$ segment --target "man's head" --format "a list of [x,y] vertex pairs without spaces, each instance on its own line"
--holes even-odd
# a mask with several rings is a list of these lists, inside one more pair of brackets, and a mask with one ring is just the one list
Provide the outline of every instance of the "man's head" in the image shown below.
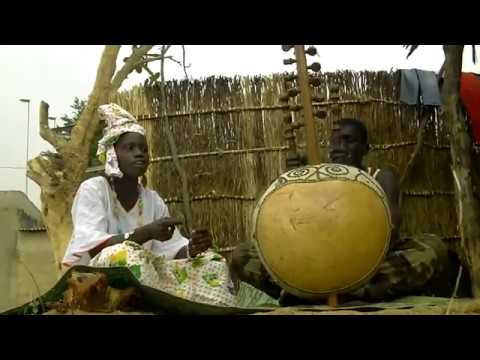
[[136,178],[143,176],[149,164],[149,156],[148,147],[145,136],[141,134],[133,132],[128,132],[121,135],[114,146],[118,161],[118,165],[122,173],[127,177]]
[[329,157],[332,162],[362,168],[363,157],[368,153],[369,149],[367,128],[365,126],[360,120],[348,118],[344,118],[335,122],[333,125],[330,141]]

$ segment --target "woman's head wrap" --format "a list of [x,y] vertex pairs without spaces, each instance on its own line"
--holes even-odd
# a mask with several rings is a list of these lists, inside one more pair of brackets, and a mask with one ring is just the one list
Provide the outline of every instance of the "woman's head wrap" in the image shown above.
[[110,104],[99,106],[98,112],[100,119],[105,121],[106,125],[103,136],[98,143],[97,155],[100,161],[105,164],[105,172],[107,176],[122,178],[123,174],[119,167],[117,156],[114,146],[122,134],[130,132],[138,133],[145,136],[145,129],[139,124],[134,116],[116,104]]

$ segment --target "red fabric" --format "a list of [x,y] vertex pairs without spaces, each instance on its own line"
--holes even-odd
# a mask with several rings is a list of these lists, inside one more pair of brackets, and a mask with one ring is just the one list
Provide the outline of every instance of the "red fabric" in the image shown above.
[[480,76],[473,73],[462,73],[461,78],[460,93],[463,104],[465,106],[471,125],[473,133],[474,142],[478,144],[480,141]]

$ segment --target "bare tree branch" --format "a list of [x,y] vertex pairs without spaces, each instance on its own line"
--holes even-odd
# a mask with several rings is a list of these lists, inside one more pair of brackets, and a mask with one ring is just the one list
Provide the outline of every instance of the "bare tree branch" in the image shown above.
[[58,178],[53,167],[51,162],[48,158],[39,156],[37,159],[37,161],[44,174],[48,175],[48,176],[51,180],[51,182],[58,183]]
[[400,188],[402,188],[404,184],[406,179],[409,175],[411,170],[417,159],[421,151],[423,143],[425,130],[428,118],[429,113],[423,109],[421,111],[421,120],[420,127],[417,134],[417,139],[415,147],[413,152],[408,162],[406,167],[400,180]]
[[[142,60],[135,64],[135,66],[147,64],[151,62],[157,61],[162,59],[162,58],[166,59],[175,60],[172,56],[168,56],[156,55],[154,56],[152,56],[144,60]],[[148,55],[150,54],[145,54]]]
[[409,53],[407,55],[407,59],[411,56],[414,51],[420,46],[418,45],[403,45],[403,47],[407,49],[408,51],[409,49]]
[[[180,61],[176,59],[172,56],[167,56],[160,54],[146,54],[149,58],[146,59],[138,62],[136,65],[141,65],[152,75],[151,71],[145,66],[149,63],[163,59],[172,61],[181,66],[184,72],[186,78],[188,79],[188,77],[187,68],[191,65],[186,65],[185,45],[182,45],[182,50],[183,52],[182,57],[182,61]],[[166,49],[168,50],[170,46]]]
[[151,57],[147,59],[140,61],[136,64],[136,66],[141,65],[144,69],[148,71],[151,76],[153,74],[152,73],[147,66],[149,63],[157,61],[164,59],[174,62],[183,68],[184,73],[187,79],[188,79],[188,75],[186,69],[190,66],[187,66],[183,63],[176,59],[172,56],[166,56],[156,55],[158,56]]
[[120,46],[114,45],[116,46],[109,45],[104,48],[97,72],[94,87],[85,107],[85,108],[76,124],[72,130],[71,139],[65,148],[70,148],[74,151],[78,151],[78,146],[82,144],[89,144],[89,143],[95,132],[98,124],[98,119],[95,115],[99,105],[104,104],[107,100],[111,90],[111,80],[115,72],[116,62],[120,48]]
[[149,68],[147,64],[144,64],[143,67],[144,70],[148,72],[148,73],[152,78],[155,75]]
[[188,79],[188,76],[186,68],[190,66],[186,66],[186,54],[185,45],[182,45],[182,59],[183,67],[186,79]]
[[123,66],[115,75],[112,81],[111,86],[111,92],[117,92],[123,82],[136,67],[140,64],[142,59],[155,45],[142,45],[141,47],[134,49],[132,55],[128,59]]
[[439,80],[441,78],[443,78],[445,69],[445,61],[444,61],[438,72],[438,76]]
[[[410,174],[412,169],[418,158],[424,143],[424,136],[427,122],[428,118],[428,113],[425,109],[421,109],[421,121],[419,131],[418,129],[416,144],[413,153],[412,153],[400,180],[400,189],[404,188],[405,182]],[[403,192],[400,192],[399,204],[399,208],[402,208],[403,202]]]
[[171,47],[169,46],[163,49],[161,54],[146,54],[144,59],[136,64],[141,65],[144,70],[147,71],[150,76],[150,81],[156,82],[159,74],[157,76],[154,72],[149,69],[148,64],[155,61],[168,60],[172,61],[181,66],[184,72],[186,78],[188,78],[187,68],[191,65],[186,65],[185,47],[182,44],[183,53],[182,58],[182,62],[176,59],[172,56],[167,56],[165,55],[168,50]]
[[174,58],[170,56],[166,56],[168,57],[165,57],[165,59],[170,60],[174,62],[180,66],[181,66],[187,79],[188,79],[188,75],[187,73],[185,64]]
[[166,123],[166,127],[167,138],[175,167],[176,170],[181,179],[182,187],[182,195],[185,217],[185,224],[188,235],[190,235],[192,230],[193,222],[192,212],[191,208],[190,195],[188,189],[188,180],[185,171],[181,165],[178,156],[178,151],[170,127],[169,119],[167,116],[167,101],[165,89],[164,63],[165,61],[164,57],[170,46],[163,45],[162,50],[161,69],[160,73],[161,81],[160,88],[162,103],[161,115]]
[[143,60],[142,60],[135,64],[135,66],[148,64],[149,63],[156,61],[161,60],[163,57],[159,55],[159,56],[150,57],[150,58]]
[[[170,61],[174,62],[180,66],[181,66],[184,72],[186,79],[188,79],[188,77],[187,68],[191,66],[190,65],[186,65],[186,54],[185,47],[186,46],[182,45],[182,61],[180,61],[176,59],[172,56],[163,56],[164,59],[170,60]],[[155,57],[144,61],[144,63],[146,63],[162,59],[162,55],[159,55]]]
[[40,106],[39,120],[40,124],[40,136],[45,140],[51,144],[59,153],[65,145],[68,142],[50,129],[48,122],[48,112],[49,106],[47,102],[41,101]]
[[165,59],[170,60],[181,66],[183,66],[182,62],[181,62],[178,60],[177,60],[171,56],[167,56],[166,58],[165,56]]
[[46,188],[49,183],[49,180],[48,175],[44,174],[42,166],[41,166],[38,161],[39,157],[37,157],[33,159],[28,161],[27,166],[27,176],[36,183],[42,188],[42,191]]

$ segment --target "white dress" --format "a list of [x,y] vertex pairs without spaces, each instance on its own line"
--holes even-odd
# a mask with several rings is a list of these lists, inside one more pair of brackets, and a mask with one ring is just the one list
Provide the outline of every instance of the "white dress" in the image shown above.
[[[89,255],[89,250],[93,249],[115,235],[133,231],[138,225],[138,203],[128,212],[118,205],[118,220],[114,212],[115,197],[107,180],[102,177],[94,177],[82,183],[75,197],[72,208],[73,233],[63,261],[64,265],[88,265],[94,267],[111,267],[126,266],[142,284],[191,301],[220,306],[238,306],[242,303],[234,294],[233,285],[225,258],[211,250],[207,251],[192,258],[173,260],[180,249],[188,244],[189,240],[184,238],[176,228],[171,239],[163,242],[152,240],[142,245],[127,241],[105,248],[92,259]],[[143,224],[147,224],[157,219],[170,216],[165,203],[156,192],[142,187],[141,194],[143,202]],[[253,287],[249,292],[248,298],[258,298],[270,303],[275,301]]]
[[[67,266],[80,265],[87,265],[91,259],[89,252],[113,236],[133,231],[138,225],[138,218],[139,212],[138,203],[127,213],[122,206],[116,206],[119,210],[118,219],[114,214],[115,198],[108,181],[103,177],[99,176],[86,180],[80,186],[73,201],[72,210],[73,232],[62,263]],[[155,220],[170,216],[168,208],[160,196],[155,191],[141,187],[141,195],[143,202],[143,225],[148,224]],[[166,261],[174,258],[180,249],[188,244],[189,240],[182,236],[176,228],[171,239],[163,242],[152,240],[145,243],[143,247],[157,255],[162,255]]]
[[[144,285],[158,289],[188,300],[222,306],[235,306],[236,298],[232,290],[233,286],[225,259],[214,252],[208,251],[192,259],[183,259],[173,260],[180,249],[188,244],[189,240],[184,238],[176,228],[171,239],[163,242],[151,240],[141,246],[128,241],[105,248],[92,259],[88,251],[95,248],[113,236],[132,231],[138,226],[138,218],[139,212],[138,203],[127,213],[121,206],[117,206],[118,219],[115,215],[114,209],[116,199],[107,180],[102,177],[95,177],[82,183],[75,197],[72,208],[73,233],[63,261],[64,265],[88,265],[94,267],[109,267],[124,266],[130,269],[133,275]],[[156,192],[142,187],[141,194],[143,202],[143,224],[147,224],[155,220],[169,216],[168,207]]]

